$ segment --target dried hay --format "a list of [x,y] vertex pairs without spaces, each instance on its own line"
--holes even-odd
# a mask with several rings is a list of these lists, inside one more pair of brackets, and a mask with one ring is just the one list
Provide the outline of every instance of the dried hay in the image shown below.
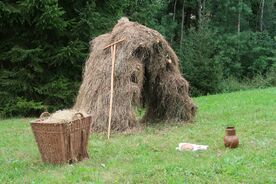
[[134,106],[143,106],[148,109],[143,119],[145,121],[162,120],[187,121],[191,120],[195,113],[196,108],[188,94],[189,84],[181,75],[179,68],[179,61],[175,53],[161,34],[156,31],[134,22],[128,21],[128,18],[121,18],[110,33],[103,34],[92,40],[90,44],[90,54],[86,62],[83,76],[83,80],[73,109],[84,111],[92,115],[93,129],[97,131],[106,131],[107,129],[110,92],[111,72],[111,52],[110,48],[104,49],[107,45],[119,40],[124,39],[126,40],[117,44],[115,69],[114,74],[114,94],[112,114],[112,122],[111,129],[115,131],[124,131],[138,125],[134,112]]
[[71,109],[65,109],[63,110],[59,110],[52,114],[47,118],[43,120],[43,123],[68,123],[73,121],[74,120],[80,118],[77,115],[77,113],[80,113],[85,117],[89,116],[85,112],[81,112]]

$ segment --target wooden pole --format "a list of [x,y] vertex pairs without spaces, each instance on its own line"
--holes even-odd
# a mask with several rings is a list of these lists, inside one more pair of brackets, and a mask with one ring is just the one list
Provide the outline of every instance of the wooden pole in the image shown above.
[[110,100],[109,112],[108,127],[108,139],[110,138],[111,122],[112,113],[113,97],[113,89],[114,85],[113,87],[114,77],[114,68],[115,64],[116,50],[116,44],[115,44],[111,46],[111,51],[112,61],[111,76],[111,85]]
[[122,39],[117,41],[116,41],[110,44],[103,48],[106,49],[109,47],[111,48],[112,65],[111,72],[111,83],[110,100],[109,112],[108,127],[108,139],[110,138],[111,124],[112,112],[113,98],[114,78],[114,70],[116,54],[116,44],[117,44],[125,40],[125,38]]
[[104,49],[108,49],[107,48],[117,44],[118,43],[119,43],[125,40],[125,38],[122,39],[117,41],[106,46]]

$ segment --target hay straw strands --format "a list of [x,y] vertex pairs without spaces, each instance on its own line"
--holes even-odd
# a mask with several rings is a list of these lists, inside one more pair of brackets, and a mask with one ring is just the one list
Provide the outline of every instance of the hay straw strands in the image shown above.
[[[92,127],[95,132],[108,132],[108,122],[110,122],[110,131],[115,132],[127,131],[133,128],[140,126],[142,122],[164,122],[179,121],[186,122],[192,120],[195,113],[195,106],[189,96],[189,84],[182,76],[179,67],[179,60],[174,52],[162,35],[156,31],[134,22],[128,21],[127,18],[121,18],[114,27],[111,32],[98,36],[90,42],[90,53],[85,65],[82,83],[73,109],[91,114],[93,123]],[[146,111],[141,122],[135,115],[135,109],[142,106],[146,107]],[[111,82],[110,78],[114,74],[113,89],[113,93],[112,116],[111,121],[109,112],[111,91]],[[112,56],[115,53],[111,53],[109,47],[116,44],[116,61],[113,74],[111,74],[112,68]]]

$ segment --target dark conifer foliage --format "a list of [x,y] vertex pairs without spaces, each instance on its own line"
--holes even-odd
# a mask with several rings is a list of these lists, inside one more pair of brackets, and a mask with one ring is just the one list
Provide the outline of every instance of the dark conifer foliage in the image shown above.
[[131,21],[135,21],[157,30],[169,41],[181,60],[183,75],[190,81],[193,95],[203,95],[221,92],[222,80],[230,78],[239,81],[255,79],[257,77],[265,81],[266,86],[275,85],[276,59],[276,3],[272,0],[225,0],[221,1],[191,0],[82,0],[75,1],[70,0],[1,0],[0,6],[0,116],[33,116],[44,110],[52,111],[62,108],[70,107],[73,103],[80,84],[83,64],[87,56],[90,40],[95,37],[106,32],[110,31],[120,17],[127,16]]

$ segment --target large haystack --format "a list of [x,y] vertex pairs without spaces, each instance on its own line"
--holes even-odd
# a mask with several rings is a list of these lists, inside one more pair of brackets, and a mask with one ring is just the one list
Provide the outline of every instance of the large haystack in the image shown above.
[[115,69],[114,74],[114,92],[111,130],[122,131],[138,125],[134,112],[134,106],[144,105],[147,109],[144,120],[168,120],[187,121],[191,120],[195,113],[195,108],[188,94],[189,84],[181,75],[179,68],[179,61],[176,55],[163,36],[156,31],[134,22],[130,22],[127,18],[121,18],[110,33],[104,34],[93,39],[91,43],[90,54],[86,62],[83,76],[83,80],[73,109],[84,111],[92,115],[94,131],[102,131],[107,130],[110,92],[111,74],[111,48],[103,49],[108,45],[114,42],[125,38],[125,40],[117,44]]

